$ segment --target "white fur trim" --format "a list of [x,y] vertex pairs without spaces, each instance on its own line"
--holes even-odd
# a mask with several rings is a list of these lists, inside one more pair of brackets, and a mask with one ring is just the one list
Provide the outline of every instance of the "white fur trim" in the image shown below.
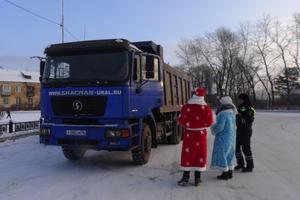
[[220,112],[220,113],[225,112],[236,114],[239,112],[237,111],[235,106],[234,105],[234,109],[227,109]]
[[201,171],[206,171],[207,167],[206,169],[206,165],[205,167],[186,167],[180,166],[180,170],[185,171],[198,171],[203,172]]
[[227,109],[222,111],[219,113],[226,112],[233,113],[235,112],[231,109]]
[[193,95],[188,101],[188,104],[194,104],[203,105],[207,105],[207,103],[205,101],[203,96],[200,97],[200,96]]
[[210,127],[205,127],[203,128],[186,128],[187,130],[192,131],[197,131],[206,130]]

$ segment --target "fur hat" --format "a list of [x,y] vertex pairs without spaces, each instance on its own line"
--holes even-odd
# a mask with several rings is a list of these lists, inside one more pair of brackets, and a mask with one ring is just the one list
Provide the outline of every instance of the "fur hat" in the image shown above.
[[229,105],[233,106],[233,110],[236,114],[237,112],[237,111],[236,107],[233,102],[231,98],[232,97],[227,96],[225,96],[220,99],[220,103],[223,105]]
[[203,96],[204,97],[206,93],[206,89],[202,87],[200,87],[196,89],[195,95],[200,96],[200,97]]

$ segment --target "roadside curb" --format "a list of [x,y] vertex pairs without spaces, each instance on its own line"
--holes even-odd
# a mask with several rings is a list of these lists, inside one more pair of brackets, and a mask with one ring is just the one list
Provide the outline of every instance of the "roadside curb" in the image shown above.
[[8,140],[16,140],[22,138],[28,137],[30,136],[37,135],[39,134],[39,130],[31,130],[33,131],[28,131],[19,133],[15,133],[11,135],[0,137],[0,143],[2,143]]

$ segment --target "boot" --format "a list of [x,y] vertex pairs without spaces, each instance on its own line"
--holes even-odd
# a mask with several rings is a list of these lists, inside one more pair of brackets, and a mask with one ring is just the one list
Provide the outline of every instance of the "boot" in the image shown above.
[[202,182],[201,179],[201,172],[197,171],[195,171],[195,181],[194,185],[197,186]]
[[245,168],[241,171],[247,173],[248,172],[252,172],[254,167],[253,159],[250,159],[246,160],[247,165],[246,163],[246,168]]
[[184,171],[183,174],[182,179],[178,181],[178,185],[182,186],[186,186],[188,184],[189,180],[190,172],[188,171]]
[[249,172],[253,172],[253,168],[247,168],[247,167],[243,169],[242,172],[246,173]]
[[234,170],[238,171],[239,170],[243,170],[244,168],[244,166],[236,165],[238,166],[235,166]]
[[228,179],[232,179],[233,175],[233,171],[231,170],[229,170],[228,173]]
[[226,171],[222,172],[222,174],[216,177],[219,179],[224,180],[228,180],[229,178],[229,172],[224,172]]
[[244,164],[244,159],[241,153],[237,153],[239,154],[236,154],[237,166],[236,165],[235,170],[240,170],[244,168],[245,162]]

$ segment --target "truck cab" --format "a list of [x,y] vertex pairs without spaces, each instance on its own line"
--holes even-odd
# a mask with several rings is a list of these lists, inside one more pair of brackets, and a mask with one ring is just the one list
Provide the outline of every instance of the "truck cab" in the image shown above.
[[136,164],[144,164],[148,162],[152,147],[156,147],[159,142],[169,138],[169,142],[176,144],[180,141],[182,132],[176,122],[176,117],[180,109],[180,105],[175,109],[167,111],[162,111],[166,104],[166,94],[164,70],[165,66],[162,57],[162,47],[150,41],[132,43],[124,39],[113,39],[109,40],[98,40],[56,44],[48,46],[45,50],[46,58],[40,64],[41,79],[41,119],[40,142],[46,145],[60,145],[65,156],[68,160],[77,160],[82,158],[87,149],[115,151],[131,151],[133,160]]

